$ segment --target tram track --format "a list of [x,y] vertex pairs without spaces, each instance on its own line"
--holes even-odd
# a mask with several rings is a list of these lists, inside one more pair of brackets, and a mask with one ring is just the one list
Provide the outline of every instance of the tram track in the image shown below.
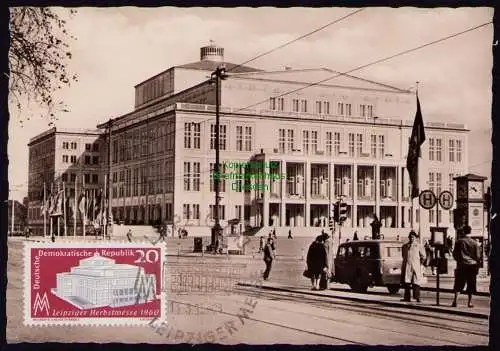
[[[298,292],[266,291],[256,291],[257,289],[248,288],[246,289],[239,289],[242,294],[258,297],[264,299],[286,301],[311,305],[317,307],[333,311],[343,310],[347,312],[356,313],[362,316],[371,317],[377,317],[383,320],[398,320],[424,327],[435,328],[445,331],[470,335],[474,335],[487,338],[489,336],[487,323],[480,319],[469,318],[465,319],[458,316],[443,316],[436,313],[428,314],[411,309],[402,309],[394,310],[394,308],[378,307],[368,303],[364,306],[360,306],[360,303],[347,301],[333,297],[329,297],[327,302],[323,296],[313,296]],[[443,337],[437,338],[426,336],[425,338],[437,341],[445,341],[457,345],[463,345],[462,343],[458,343],[454,340],[449,340]],[[333,321],[345,323],[353,325],[358,325],[350,321],[339,319],[337,315],[335,318],[326,318]],[[397,331],[370,326],[366,326],[373,329],[391,331],[389,332],[398,333]],[[445,322],[452,323],[457,323],[462,326],[451,326]],[[479,328],[486,328],[485,332],[478,331]],[[415,337],[422,337],[422,334],[414,334]],[[412,335],[406,331],[404,335]]]

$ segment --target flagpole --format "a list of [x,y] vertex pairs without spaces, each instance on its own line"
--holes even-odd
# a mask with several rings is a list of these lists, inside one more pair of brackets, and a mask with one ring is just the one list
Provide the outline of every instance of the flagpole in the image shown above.
[[[419,164],[417,164],[417,185],[419,190],[420,188],[420,176],[419,171],[420,173]],[[419,219],[418,224],[418,235],[420,239],[421,244],[422,243],[422,239],[420,230],[421,224]],[[416,81],[416,99],[418,99],[419,83],[419,81]],[[419,214],[420,214],[421,211],[420,206],[420,200],[417,205]],[[416,217],[416,212],[415,215]],[[420,158],[420,155],[419,156]],[[436,214],[437,216],[437,213]]]
[[[58,239],[60,236],[60,217],[61,217],[58,213],[57,216],[57,233]],[[58,192],[56,206],[58,207],[58,205],[60,194],[59,195],[60,189],[60,181],[58,184]],[[58,208],[56,208],[56,212],[58,209]]]
[[77,198],[78,200],[77,189],[78,189],[77,186],[78,182],[77,181],[77,174],[75,177],[75,184],[74,182],[75,188],[75,193],[73,211],[73,219],[74,235],[72,236],[76,236],[77,226],[77,219],[78,203]]
[[[54,232],[53,229],[53,218],[49,212],[50,229],[50,233],[52,237]],[[51,186],[51,192],[50,196],[51,202],[51,206],[49,207],[52,207],[53,197],[54,184],[52,181]],[[47,209],[50,210],[50,209],[51,208]]]
[[82,218],[83,228],[83,237],[87,236],[86,235],[86,225],[87,207],[87,200],[88,202],[87,194],[85,188],[85,178],[86,177],[82,176],[82,191],[84,194],[85,201],[84,204],[84,209]]
[[47,211],[48,209],[46,208],[47,204],[46,199],[46,184],[44,181],[44,191],[43,195],[44,213],[44,227],[43,231],[44,235],[44,239],[46,236],[46,217]]
[[67,236],[67,217],[66,194],[66,189],[65,182],[63,182],[63,212],[64,230],[64,236]]

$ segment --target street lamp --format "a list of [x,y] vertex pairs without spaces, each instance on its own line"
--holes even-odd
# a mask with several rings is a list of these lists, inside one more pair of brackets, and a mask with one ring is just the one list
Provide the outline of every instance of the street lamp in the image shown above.
[[216,97],[216,106],[215,145],[216,157],[214,171],[215,203],[214,214],[215,223],[211,235],[211,242],[214,252],[216,252],[216,241],[220,236],[222,232],[222,228],[220,224],[219,210],[220,198],[220,140],[219,142],[220,134],[220,117],[221,89],[221,80],[226,79],[227,77],[225,65],[219,65],[216,70],[212,73],[210,82],[211,84],[215,83]]

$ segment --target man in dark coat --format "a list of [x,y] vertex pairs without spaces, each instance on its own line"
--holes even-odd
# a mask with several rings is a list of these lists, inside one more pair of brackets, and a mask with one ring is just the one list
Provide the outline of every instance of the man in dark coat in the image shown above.
[[373,222],[370,224],[372,228],[372,238],[373,240],[380,239],[380,229],[382,225],[376,214],[374,212],[373,217]]
[[470,236],[471,232],[470,226],[465,226],[463,229],[463,233],[464,237],[456,241],[453,252],[453,256],[457,263],[457,269],[455,270],[454,293],[455,293],[452,307],[456,307],[459,293],[463,290],[467,283],[468,307],[472,308],[472,296],[476,291],[476,280],[481,259],[481,252],[478,243]]
[[263,275],[263,280],[268,280],[272,266],[272,263],[275,257],[273,247],[273,240],[271,236],[269,239],[268,237],[267,243],[264,248],[264,258],[263,258],[266,265],[266,269]]
[[310,276],[312,286],[312,290],[320,290],[320,279],[326,267],[327,257],[325,247],[323,242],[321,236],[318,236],[313,242],[310,246],[307,255],[307,270]]

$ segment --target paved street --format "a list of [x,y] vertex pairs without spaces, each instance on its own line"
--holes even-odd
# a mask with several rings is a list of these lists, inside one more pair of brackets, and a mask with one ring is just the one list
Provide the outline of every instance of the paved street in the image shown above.
[[[167,286],[168,302],[168,323],[162,327],[160,321],[155,321],[150,327],[103,327],[89,328],[55,327],[45,328],[23,327],[22,322],[23,294],[22,271],[22,240],[10,240],[9,245],[7,308],[8,319],[7,336],[9,342],[32,341],[121,342],[177,343],[184,342],[195,343],[206,342],[264,344],[281,343],[302,344],[306,343],[339,345],[346,344],[375,345],[379,344],[392,345],[406,344],[419,345],[486,345],[488,341],[488,326],[489,296],[475,296],[476,309],[465,308],[466,296],[459,301],[462,306],[452,310],[449,306],[451,294],[441,293],[442,308],[435,307],[435,292],[424,290],[421,305],[400,303],[401,294],[390,297],[384,288],[371,288],[367,294],[352,293],[346,285],[332,285],[329,291],[314,292],[309,290],[309,281],[301,276],[305,263],[293,255],[286,245],[279,246],[280,253],[271,274],[271,279],[260,287],[249,287],[237,283],[255,283],[252,277],[259,274],[264,265],[259,255],[231,256],[217,256],[209,255],[189,257],[187,249],[179,249],[179,257],[171,247],[176,247],[169,238],[167,244],[169,248],[167,275],[182,267],[191,267],[195,264],[204,267],[239,267],[237,280],[230,291],[212,291],[205,294],[195,290],[185,293],[172,291],[172,285]],[[218,273],[211,272],[211,278],[216,279]],[[181,245],[188,246],[188,241],[184,240]]]

